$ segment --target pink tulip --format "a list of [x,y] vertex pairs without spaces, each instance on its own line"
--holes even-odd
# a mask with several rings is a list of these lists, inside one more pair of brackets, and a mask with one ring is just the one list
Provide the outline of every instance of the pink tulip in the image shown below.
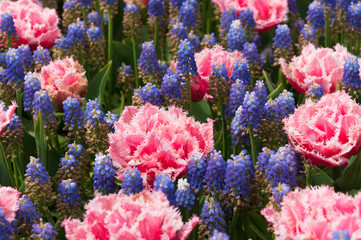
[[23,44],[28,44],[32,51],[34,50],[40,45],[45,48],[50,48],[55,44],[55,39],[59,37],[60,33],[58,26],[59,20],[57,13],[54,9],[45,8],[36,0],[21,0],[17,1],[2,1],[0,4],[0,14],[7,12],[11,13],[13,17],[18,39],[15,43],[16,46],[19,46]]
[[327,186],[320,186],[311,188],[301,189],[297,189],[283,198],[280,211],[275,210],[273,207],[266,207],[260,212],[272,226],[277,239],[281,240],[286,239],[332,239],[332,233],[342,230],[348,230],[352,240],[361,239],[361,193],[354,197],[341,193],[337,193],[331,188]]
[[168,111],[149,104],[147,104],[138,109],[134,107],[126,107],[119,119],[114,125],[116,131],[109,135],[109,152],[113,160],[113,164],[120,169],[118,172],[118,179],[122,179],[123,171],[128,167],[134,168],[137,167],[146,185],[152,185],[156,174],[167,174],[174,180],[184,175],[190,160],[194,153],[198,152],[204,155],[213,150],[213,121],[211,120],[203,124],[195,121],[193,117],[188,117],[180,108],[170,107]]
[[2,133],[10,122],[14,113],[16,108],[17,108],[17,104],[13,101],[11,106],[5,111],[4,107],[1,103],[0,106],[0,136]]
[[308,87],[314,83],[320,84],[326,94],[336,91],[338,81],[341,81],[343,73],[343,64],[347,57],[351,55],[346,49],[340,45],[336,45],[334,49],[328,48],[316,48],[311,43],[304,47],[300,56],[294,57],[292,59],[288,64],[284,59],[280,59],[280,64],[283,72],[292,86],[297,91],[304,95],[308,89]]
[[76,219],[68,219],[63,221],[62,225],[65,229],[67,239],[102,239],[106,240],[127,239],[131,240],[144,239],[158,239],[185,240],[193,229],[200,221],[197,216],[192,217],[185,225],[182,221],[182,217],[178,210],[170,205],[166,196],[161,191],[152,192],[145,190],[138,194],[128,196],[124,195],[111,194],[107,196],[97,195],[86,207],[86,211],[83,222]]
[[198,71],[200,77],[197,83],[195,83],[195,87],[191,88],[192,100],[193,96],[198,99],[202,96],[206,100],[212,99],[212,96],[209,95],[206,90],[209,88],[209,79],[211,75],[212,71],[212,65],[225,64],[229,77],[232,77],[233,67],[234,63],[238,60],[242,58],[241,52],[237,51],[229,52],[224,50],[221,45],[216,45],[211,49],[205,48],[200,52],[195,54],[195,59]]
[[284,120],[286,132],[289,140],[295,151],[309,161],[313,165],[320,165],[330,167],[348,165],[348,158],[359,152],[361,145],[361,106],[351,99],[347,93],[338,91],[332,94],[325,95],[316,103],[309,100],[295,110],[294,114]]
[[10,222],[12,222],[15,218],[15,214],[19,207],[18,203],[18,199],[20,194],[16,189],[9,187],[0,187],[0,209],[3,211],[5,219]]
[[47,91],[54,105],[60,110],[62,109],[62,103],[67,97],[71,97],[76,98],[82,103],[84,95],[85,96],[88,84],[87,80],[85,76],[85,71],[83,67],[77,61],[67,57],[67,58],[61,60],[51,61],[47,66],[43,66],[40,73],[38,74],[39,80],[41,84],[42,89]]
[[254,18],[256,22],[256,31],[261,32],[266,31],[287,20],[288,6],[288,0],[212,0],[219,8],[222,13],[228,8],[234,8],[239,16],[242,9],[250,8],[254,14]]

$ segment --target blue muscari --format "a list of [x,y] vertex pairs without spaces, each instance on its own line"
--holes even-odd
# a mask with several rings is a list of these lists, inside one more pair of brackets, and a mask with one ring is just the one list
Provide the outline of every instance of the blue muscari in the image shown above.
[[164,76],[162,81],[160,93],[165,96],[170,98],[181,99],[182,97],[181,90],[181,86],[180,82],[177,77],[177,74],[173,72],[171,68],[168,68],[167,72]]
[[348,6],[346,16],[346,23],[353,29],[359,31],[361,30],[361,2],[355,2],[357,3],[352,3]]
[[322,4],[318,1],[314,0],[308,7],[307,16],[306,18],[307,22],[313,25],[316,31],[322,31],[324,27],[325,23],[325,15],[324,10]]
[[179,11],[179,20],[188,28],[193,28],[196,26],[197,18],[197,14],[199,10],[199,6],[196,0],[185,0],[182,4],[182,5]]
[[82,20],[78,19],[77,18],[77,22],[70,24],[68,27],[66,38],[67,41],[70,46],[76,45],[80,45],[84,43],[85,39],[86,29],[86,25]]
[[262,109],[267,100],[267,91],[264,85],[263,81],[257,81],[253,92],[246,92],[242,105],[237,110],[235,116],[232,121],[231,126],[231,136],[232,144],[238,144],[242,140],[248,140],[244,139],[242,134],[246,132],[244,131],[249,128],[249,124],[253,129],[256,133],[261,124]]
[[14,231],[14,230],[10,222],[5,219],[5,215],[1,207],[0,208],[0,240],[9,240],[13,239]]
[[36,73],[28,72],[24,79],[24,97],[23,101],[24,105],[24,110],[27,111],[31,111],[34,98],[34,94],[41,89],[41,85],[39,80],[37,77]]
[[293,14],[298,14],[298,10],[296,2],[296,0],[288,0],[288,4],[290,12],[295,13]]
[[101,2],[102,2],[108,7],[112,7],[116,5],[118,1],[119,0],[101,0]]
[[280,204],[284,196],[286,196],[291,190],[290,186],[288,184],[282,183],[280,182],[279,184],[271,189],[272,196],[274,200],[275,203]]
[[291,31],[287,24],[282,24],[277,26],[273,40],[273,48],[278,50],[282,52],[279,53],[283,56],[283,54],[289,54],[292,50],[293,46],[293,42],[291,36]]
[[89,35],[90,40],[95,42],[103,40],[102,39],[103,33],[100,27],[93,25],[91,27],[87,29],[88,37]]
[[102,194],[113,193],[117,190],[117,186],[115,182],[115,171],[113,166],[112,161],[108,156],[101,154],[103,153],[98,153],[95,157],[94,174],[93,179],[93,183],[94,189],[102,193]]
[[223,13],[220,22],[222,30],[223,33],[227,34],[233,21],[237,19],[238,19],[236,11],[234,8],[227,8]]
[[167,197],[171,205],[176,205],[174,190],[174,184],[168,175],[164,174],[158,174],[160,175],[156,175],[154,183],[154,190],[159,190],[163,192]]
[[234,83],[232,83],[229,95],[228,101],[225,108],[225,115],[226,119],[232,119],[239,106],[242,105],[243,100],[246,92],[246,87],[241,79],[237,79]]
[[246,41],[246,32],[242,26],[240,20],[237,19],[232,22],[230,26],[227,39],[228,39],[228,49],[232,51],[235,50],[239,50],[240,52],[243,48],[243,46]]
[[30,68],[33,62],[32,55],[32,51],[31,51],[29,46],[23,44],[16,49],[16,54],[17,54],[24,65],[25,67]]
[[43,47],[39,45],[35,51],[33,52],[33,56],[32,56],[34,64],[39,64],[40,66],[47,65],[49,62],[50,64],[51,58],[50,53],[48,49],[44,49]]
[[143,190],[143,179],[140,174],[140,172],[137,168],[131,169],[130,170],[129,168],[124,171],[124,177],[122,181],[121,187],[122,189],[122,193],[127,195],[139,193]]
[[50,179],[48,173],[46,169],[43,165],[39,158],[30,158],[30,162],[27,164],[26,173],[27,175],[30,179],[33,182],[41,184],[47,183]]
[[235,63],[234,62],[232,75],[231,79],[233,83],[234,82],[238,79],[240,79],[243,83],[245,85],[250,85],[251,83],[251,77],[248,68],[248,64],[246,59],[242,58],[240,59],[238,59]]
[[285,90],[274,100],[268,100],[264,107],[264,113],[266,117],[268,120],[277,121],[281,121],[286,117],[294,112],[295,106],[295,101],[293,97],[293,93],[286,90]]
[[287,184],[291,187],[297,186],[298,164],[298,158],[295,152],[291,149],[289,145],[284,146],[279,148],[276,153],[271,156],[266,167],[266,171],[265,174],[266,178],[270,183],[272,187],[278,186],[279,183],[283,183]]
[[94,24],[96,26],[100,27],[101,25],[101,18],[98,12],[97,11],[93,11],[89,13],[88,13],[87,17],[88,25]]
[[63,51],[67,50],[68,49],[72,46],[73,46],[75,42],[74,41],[70,41],[70,40],[66,38],[68,37],[62,37],[55,39],[55,48],[59,49]]
[[9,36],[15,36],[16,34],[16,29],[14,23],[13,17],[11,13],[5,12],[0,15],[0,31],[5,34]]
[[338,0],[322,0],[323,3],[328,7],[335,8],[337,4]]
[[345,230],[340,230],[332,233],[332,240],[350,240],[351,238],[351,237],[348,230],[347,229]]
[[208,228],[208,230],[212,231],[216,229],[219,231],[224,232],[226,231],[225,215],[223,211],[219,202],[217,201],[212,197],[211,197],[207,200],[206,200],[202,209],[202,213],[200,214],[200,218],[204,224],[206,224]]
[[118,120],[119,117],[118,114],[114,114],[109,111],[108,111],[105,116],[105,121],[108,125],[108,129],[113,132],[115,131],[114,127],[114,123]]
[[268,147],[263,147],[262,150],[263,151],[259,153],[257,158],[256,169],[260,171],[261,173],[265,173],[265,172],[267,169],[268,164],[269,160],[275,153],[275,151],[267,148]]
[[211,47],[215,45],[216,43],[217,45],[217,39],[214,34],[215,33],[209,33],[211,34],[204,35],[203,40],[202,38],[202,42],[206,43],[206,44],[211,46]]
[[64,114],[63,116],[64,124],[67,128],[72,129],[78,129],[80,130],[83,126],[83,114],[80,103],[76,98],[68,97],[67,99],[63,101],[63,106]]
[[148,5],[148,9],[147,11],[149,16],[155,17],[159,17],[165,14],[165,10],[163,5],[163,1],[165,0],[149,0]]
[[34,224],[33,224],[32,228],[32,233],[31,238],[36,239],[57,240],[56,239],[56,238],[58,234],[54,228],[50,223],[46,223],[40,222],[42,223]]
[[130,13],[132,14],[139,13],[139,9],[136,4],[132,3],[134,2],[129,2],[129,4],[128,2],[124,8],[124,13]]
[[360,66],[358,62],[358,58],[355,56],[351,56],[347,57],[344,63],[344,67],[343,74],[341,81],[342,81],[344,86],[347,88],[359,89],[361,87],[361,83],[360,72],[359,70]]
[[21,130],[22,125],[21,120],[17,114],[15,113],[14,112],[10,122],[6,128],[7,131],[10,131],[15,133],[16,131]]
[[255,23],[253,11],[249,8],[246,9],[242,9],[240,15],[240,19],[241,23],[244,28],[244,29],[249,30],[254,30],[256,26],[256,21]]
[[245,43],[244,43],[242,52],[243,56],[247,59],[248,65],[249,63],[252,67],[259,66],[260,68],[261,64],[261,60],[260,56],[258,52],[257,46],[255,43],[251,42],[252,43],[247,42]]
[[210,156],[207,162],[206,172],[204,176],[204,182],[208,191],[217,192],[217,193],[223,190],[224,188],[224,182],[226,170],[226,163],[222,156],[220,151],[213,150],[210,154]]
[[187,36],[187,37],[191,44],[194,48],[194,49],[197,53],[200,47],[200,39],[198,35],[192,31],[190,31]]
[[190,158],[190,162],[188,166],[187,179],[191,187],[195,190],[199,190],[202,188],[205,174],[206,173],[207,161],[203,158],[201,153],[196,153]]
[[95,126],[97,124],[104,122],[105,118],[104,120],[105,115],[102,111],[100,105],[97,100],[97,97],[95,100],[91,100],[87,102],[83,115],[83,124],[86,125],[87,123],[91,125],[91,126]]
[[312,43],[316,41],[317,39],[317,35],[315,30],[312,25],[307,24],[301,29],[300,33],[304,40],[308,41],[306,42],[310,42]]
[[251,192],[250,184],[252,184],[255,174],[253,162],[251,157],[246,150],[242,150],[239,155],[231,155],[232,159],[228,159],[227,164],[225,180],[225,194],[231,194],[237,199],[241,197],[248,200]]
[[[228,72],[224,63],[219,63],[216,65],[212,65],[212,76],[216,77],[218,81],[221,81],[225,83],[225,84],[229,82],[229,79]],[[222,85],[223,87],[223,84]]]
[[65,157],[60,158],[59,168],[66,169],[75,168],[79,166],[79,162],[78,161],[75,157],[74,155],[70,154],[66,154]]
[[178,10],[179,9],[180,9],[184,0],[170,0],[169,3],[170,3],[170,7],[175,8]]
[[92,3],[92,1],[90,0],[78,0],[82,8],[86,8],[91,7]]
[[153,41],[148,41],[150,42],[144,42],[142,45],[142,50],[140,56],[138,60],[138,65],[141,70],[143,74],[150,74],[152,73],[159,74],[161,73],[161,69],[159,65],[158,61],[156,57],[156,52],[155,50]]
[[83,156],[84,154],[84,147],[80,144],[78,144],[74,142],[75,143],[69,144],[68,145],[68,151],[65,153],[68,155],[72,155],[77,158]]
[[177,190],[175,194],[176,196],[177,206],[182,207],[183,207],[189,211],[192,209],[195,203],[195,195],[193,190],[190,186],[190,185],[187,181],[187,179],[179,179],[178,182],[177,186]]
[[65,11],[68,10],[75,10],[76,6],[79,4],[78,1],[79,0],[65,0],[63,4],[63,8]]
[[347,11],[349,5],[351,4],[352,0],[338,0],[337,3],[336,7],[338,8],[336,9],[339,9],[345,12]]
[[16,218],[17,226],[19,226],[23,224],[30,225],[31,225],[39,221],[40,217],[40,216],[35,206],[31,201],[26,195],[24,195],[20,198],[19,199],[19,208],[16,212]]
[[9,48],[6,54],[5,59],[6,64],[7,68],[5,70],[4,75],[5,73],[5,78],[8,84],[11,84],[17,87],[21,85],[23,82],[24,76],[25,78],[24,68],[22,64],[23,61],[17,53],[16,49],[12,48]]
[[148,102],[154,105],[161,106],[162,104],[162,98],[160,92],[160,91],[155,85],[151,83],[148,83],[139,89],[134,89],[134,93],[144,102],[146,103]]
[[321,85],[316,83],[314,83],[308,87],[308,92],[307,90],[306,96],[311,97],[313,99],[319,100],[324,94],[324,91]]
[[208,239],[211,240],[230,240],[230,237],[224,232],[220,232],[216,229],[215,229],[212,234],[212,236]]
[[178,51],[177,63],[176,70],[180,72],[186,76],[189,73],[193,75],[197,75],[198,73],[196,64],[194,56],[194,49],[192,45],[188,39],[181,40],[181,43],[179,44]]
[[47,127],[53,126],[56,122],[56,118],[54,112],[54,108],[49,97],[48,92],[43,90],[38,90],[40,91],[35,92],[33,100],[33,113],[34,119],[37,119],[39,111],[40,112],[41,112],[44,125]]
[[0,52],[0,66],[2,67],[6,67],[6,56],[5,52]]
[[62,180],[57,190],[59,194],[57,196],[58,200],[60,201],[68,207],[79,207],[81,203],[80,194],[79,195],[79,190],[76,183],[72,179],[68,179],[66,180]]
[[187,38],[187,30],[182,22],[180,22],[177,18],[177,21],[172,24],[172,27],[170,31],[172,35],[173,34],[179,40]]

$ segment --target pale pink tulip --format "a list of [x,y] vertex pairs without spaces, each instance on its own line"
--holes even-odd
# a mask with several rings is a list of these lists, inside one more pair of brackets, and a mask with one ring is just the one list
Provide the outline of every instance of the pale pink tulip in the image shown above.
[[297,108],[294,113],[284,120],[286,132],[289,140],[295,151],[309,161],[313,165],[320,165],[329,167],[345,165],[347,166],[349,157],[359,152],[361,145],[361,106],[351,99],[347,93],[338,91],[332,94],[324,95],[317,103],[306,99],[306,103]]
[[23,44],[28,44],[32,51],[34,50],[40,45],[45,48],[50,48],[55,44],[55,39],[59,37],[60,31],[58,27],[59,19],[57,14],[54,9],[45,8],[36,0],[20,0],[18,1],[2,1],[0,4],[0,14],[7,12],[13,14],[14,23],[16,30],[18,39],[15,43],[16,46],[19,46]]
[[113,160],[113,164],[119,169],[117,178],[122,179],[125,168],[129,167],[133,168],[137,167],[146,185],[154,182],[156,174],[167,174],[174,180],[184,175],[190,160],[194,153],[198,152],[204,155],[213,150],[213,121],[211,120],[203,124],[195,121],[193,117],[189,117],[180,108],[170,107],[168,111],[149,104],[147,104],[138,109],[134,107],[126,107],[119,119],[114,125],[116,131],[109,135],[109,152]]
[[16,211],[19,209],[18,200],[20,193],[16,189],[9,187],[0,187],[0,209],[3,211],[5,219],[10,222],[12,222],[15,218]]
[[17,108],[17,105],[15,101],[13,101],[11,106],[6,110],[5,110],[3,105],[1,103],[0,106],[0,136],[10,122],[14,113],[16,108]]

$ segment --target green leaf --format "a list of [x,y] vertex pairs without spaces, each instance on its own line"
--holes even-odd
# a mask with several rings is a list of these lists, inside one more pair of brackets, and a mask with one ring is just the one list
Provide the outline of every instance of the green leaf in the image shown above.
[[207,118],[212,118],[211,110],[208,104],[205,100],[203,100],[199,102],[192,102],[192,109],[195,120],[202,122],[207,122]]
[[5,165],[3,161],[1,161],[0,164],[0,185],[5,186],[12,186],[12,184],[11,180],[9,176],[9,174]]
[[272,92],[267,96],[267,99],[274,99],[285,89],[285,85],[283,83],[279,83],[281,84]]
[[332,186],[333,183],[333,179],[325,173],[325,172],[320,169],[316,167],[312,167],[311,170],[312,185],[327,185]]
[[40,111],[39,111],[37,119],[35,125],[34,130],[35,128],[35,138],[37,151],[37,155],[40,159],[40,160],[44,165],[45,169],[47,166],[47,155],[46,157],[47,149],[46,150],[47,146],[45,135],[45,131],[43,123],[42,115]]
[[270,79],[271,79],[268,73],[264,70],[262,70],[262,73],[265,79],[265,84],[267,89],[271,94],[274,90],[274,88]]
[[131,47],[122,43],[117,41],[113,41],[113,48],[114,52],[113,57],[113,63],[115,67],[115,72],[116,70],[116,68],[120,66],[123,62],[128,65],[132,65],[134,71],[133,60],[133,52]]
[[346,169],[343,175],[335,180],[334,185],[337,190],[344,191],[349,191],[353,189],[360,189],[361,187],[361,173],[360,175],[361,169],[361,154],[359,154],[354,162],[348,167]]
[[90,83],[87,90],[86,99],[93,99],[98,98],[98,101],[101,106],[104,102],[104,97],[105,89],[109,76],[112,64],[111,60],[107,65],[102,68],[94,77]]

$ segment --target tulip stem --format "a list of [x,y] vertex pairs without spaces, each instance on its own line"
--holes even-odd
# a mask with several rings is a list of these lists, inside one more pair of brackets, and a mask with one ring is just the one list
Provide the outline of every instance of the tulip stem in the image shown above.
[[330,16],[329,11],[327,8],[325,27],[325,47],[329,47],[330,41],[330,33],[329,18]]
[[191,95],[190,86],[191,88],[190,83],[191,85],[190,80],[190,76],[188,76],[187,79],[187,95],[189,103],[189,115],[192,116],[192,104]]
[[306,161],[305,163],[306,177],[306,182],[307,186],[311,186],[312,184],[311,169],[310,163]]

